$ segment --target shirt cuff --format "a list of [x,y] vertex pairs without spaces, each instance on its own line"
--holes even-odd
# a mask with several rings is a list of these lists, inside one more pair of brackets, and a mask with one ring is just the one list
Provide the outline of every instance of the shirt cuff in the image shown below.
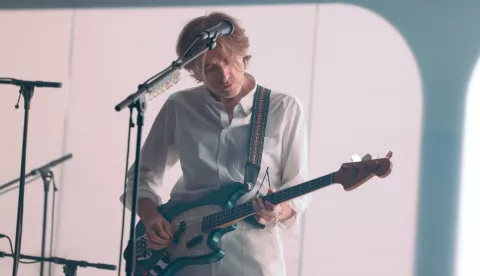
[[304,195],[304,196],[299,197],[286,202],[285,203],[293,210],[294,214],[293,216],[285,220],[281,221],[278,222],[278,224],[282,230],[286,231],[290,233],[298,233],[299,229],[299,223],[300,219],[304,212],[306,208],[308,199],[308,195]]
[[[161,197],[157,194],[148,189],[149,188],[146,189],[142,187],[138,187],[137,198],[137,205],[139,200],[143,198],[148,198],[152,200],[155,204],[157,206],[161,205],[162,203]],[[125,194],[124,194],[119,198],[121,203],[124,204],[127,209],[131,211],[132,205],[132,194],[134,193],[128,193],[127,191],[126,201],[125,198]]]

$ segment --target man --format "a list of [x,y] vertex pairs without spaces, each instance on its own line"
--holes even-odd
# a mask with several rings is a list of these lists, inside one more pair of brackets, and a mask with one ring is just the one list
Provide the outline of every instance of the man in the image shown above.
[[[237,20],[226,14],[217,12],[194,19],[187,24],[179,35],[177,46],[177,55],[182,56],[200,32],[217,24],[224,19],[232,21],[235,27],[232,35],[219,37],[215,48],[205,53],[185,68],[202,85],[174,93],[168,98],[157,116],[142,148],[138,201],[138,215],[146,227],[147,245],[153,249],[162,249],[172,241],[172,229],[167,220],[155,208],[163,202],[155,190],[163,184],[164,172],[180,160],[183,175],[171,192],[171,200],[195,200],[225,184],[243,181],[248,152],[250,124],[254,96],[258,83],[252,75],[245,71],[250,57],[247,53],[250,45],[244,29],[238,24]],[[298,227],[299,216],[304,212],[308,200],[303,196],[274,206],[257,198],[255,206],[257,222],[266,226],[264,230],[251,223],[240,221],[236,230],[222,237],[220,244],[226,255],[223,259],[213,264],[189,266],[181,270],[178,275],[196,275],[200,276],[221,275],[266,275],[277,276],[286,274],[281,241],[278,232],[279,227],[287,231],[295,231]],[[262,195],[308,181],[307,168],[307,138],[303,110],[296,98],[276,91],[271,92],[268,119],[264,141],[261,168],[255,188],[238,200],[237,204],[253,199],[257,192]],[[127,208],[131,200],[131,192],[133,172],[133,166],[128,173],[130,178],[127,193]],[[261,184],[268,167],[268,178]]]

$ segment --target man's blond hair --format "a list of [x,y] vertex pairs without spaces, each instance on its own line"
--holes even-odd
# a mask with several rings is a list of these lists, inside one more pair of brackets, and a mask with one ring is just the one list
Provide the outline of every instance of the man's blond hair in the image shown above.
[[[177,42],[176,51],[178,57],[183,56],[199,34],[203,31],[216,25],[224,20],[230,20],[234,26],[234,30],[232,34],[228,36],[222,36],[218,38],[216,47],[220,47],[227,53],[226,57],[241,56],[243,61],[243,65],[239,65],[245,69],[251,57],[248,53],[250,45],[248,36],[246,36],[245,31],[240,25],[237,19],[225,13],[219,12],[212,12],[207,15],[198,17],[191,20],[186,24],[179,35]],[[205,61],[205,54],[204,54],[185,66],[185,69],[188,70],[197,81],[201,81],[203,78],[203,68]],[[199,47],[205,45],[206,41],[192,48],[185,56],[184,59],[191,57],[192,54],[198,53]]]

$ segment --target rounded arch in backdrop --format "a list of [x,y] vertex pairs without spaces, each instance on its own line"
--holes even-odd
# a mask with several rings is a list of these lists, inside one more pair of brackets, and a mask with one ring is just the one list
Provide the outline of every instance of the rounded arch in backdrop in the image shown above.
[[[299,275],[307,276],[312,275],[412,275],[414,265],[417,199],[423,99],[420,73],[414,56],[408,44],[396,28],[380,15],[365,8],[348,4],[319,4],[317,15],[316,43],[314,52],[313,87],[309,103],[310,117],[310,178],[316,178],[337,170],[355,154],[361,156],[371,154],[373,158],[384,157],[389,150],[393,152],[393,172],[388,178],[380,179],[375,177],[353,191],[346,192],[341,185],[330,186],[311,194],[311,202],[305,216],[303,246],[300,258]],[[341,265],[345,261],[349,265]]]

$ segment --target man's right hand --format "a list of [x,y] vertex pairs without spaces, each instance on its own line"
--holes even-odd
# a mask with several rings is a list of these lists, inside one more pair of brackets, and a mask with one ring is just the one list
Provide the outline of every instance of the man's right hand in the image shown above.
[[139,216],[145,226],[145,231],[147,239],[147,246],[152,249],[157,250],[163,249],[169,245],[173,237],[172,230],[170,223],[158,212],[154,203],[149,199],[141,199],[138,203]]

